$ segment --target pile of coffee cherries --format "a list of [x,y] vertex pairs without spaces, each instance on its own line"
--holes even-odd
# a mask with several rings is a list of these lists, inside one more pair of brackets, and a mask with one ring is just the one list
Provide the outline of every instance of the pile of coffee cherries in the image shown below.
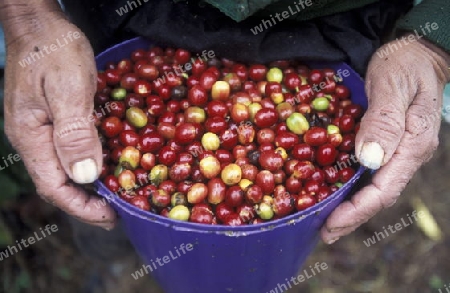
[[116,63],[108,63],[103,71],[99,71],[95,104],[97,116],[96,122],[103,147],[103,165],[101,179],[107,188],[125,201],[141,209],[173,219],[205,224],[218,224],[235,226],[261,223],[281,218],[306,209],[327,198],[353,177],[358,165],[351,161],[355,138],[363,112],[362,107],[351,102],[349,89],[342,84],[342,71],[338,74],[332,69],[311,69],[297,62],[283,60],[264,65],[260,64],[246,65],[223,58],[196,57],[185,49],[153,47],[147,50],[141,49],[132,52],[131,57]]

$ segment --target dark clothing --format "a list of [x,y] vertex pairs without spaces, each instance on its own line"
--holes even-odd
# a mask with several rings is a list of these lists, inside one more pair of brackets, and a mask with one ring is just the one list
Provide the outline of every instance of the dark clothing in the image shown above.
[[[255,15],[238,23],[211,5],[196,1],[181,1],[176,3],[166,0],[140,1],[140,7],[136,1],[116,0],[65,0],[65,6],[72,19],[87,35],[93,44],[94,50],[98,53],[113,44],[137,35],[149,37],[157,44],[185,48],[192,51],[214,50],[216,56],[225,57],[244,62],[266,62],[282,59],[292,59],[332,61],[346,61],[360,73],[363,74],[371,56],[394,26],[396,20],[412,8],[412,0],[383,0],[349,11],[299,22],[295,18],[288,18],[255,35],[251,29],[262,24],[262,20],[268,20]],[[121,7],[127,7],[129,13],[124,13]]]

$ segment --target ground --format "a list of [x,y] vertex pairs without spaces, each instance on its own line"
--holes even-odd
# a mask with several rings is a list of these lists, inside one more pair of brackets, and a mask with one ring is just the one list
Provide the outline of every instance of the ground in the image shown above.
[[[450,198],[449,194],[450,180],[450,125],[444,125],[441,131],[440,146],[432,160],[419,171],[403,193],[400,200],[392,207],[384,211],[349,236],[343,238],[331,246],[320,244],[308,260],[306,266],[319,262],[326,262],[329,268],[288,292],[334,293],[379,292],[420,293],[445,291],[444,285],[450,286],[450,252],[448,248],[450,244]],[[0,292],[51,292],[80,293],[85,282],[87,275],[92,273],[92,263],[81,256],[73,242],[71,227],[60,213],[33,194],[26,194],[0,207],[0,238],[21,239],[49,223],[58,223],[59,232],[0,262]],[[398,223],[416,208],[412,203],[413,198],[420,198],[436,220],[443,233],[444,237],[442,241],[435,241],[426,236],[416,224],[410,225],[369,247],[362,242],[373,236],[375,232],[382,232],[384,227]],[[112,289],[94,291],[100,293],[141,292],[162,293],[155,286],[149,277],[136,281],[129,275],[141,266],[138,262],[116,273],[119,277],[112,281]]]

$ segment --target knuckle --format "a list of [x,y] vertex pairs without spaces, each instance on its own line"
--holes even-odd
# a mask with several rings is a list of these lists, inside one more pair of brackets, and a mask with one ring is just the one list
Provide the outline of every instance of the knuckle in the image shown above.
[[362,119],[362,121],[373,122],[377,122],[385,124],[388,126],[393,127],[400,130],[404,128],[404,124],[402,123],[404,115],[405,115],[403,111],[391,105],[387,105],[375,110],[369,108],[367,113]]
[[[400,110],[392,108],[391,110],[386,107],[384,107],[375,111],[369,112],[362,118],[361,124],[361,128],[367,130],[371,130],[375,136],[377,135],[386,139],[397,139],[402,136],[405,130],[405,125],[403,121],[404,114]],[[376,132],[373,132],[373,129],[376,129]]]
[[419,165],[431,159],[434,153],[437,149],[439,145],[439,140],[437,135],[433,135],[432,137],[423,137],[422,141],[422,145],[418,147],[411,148],[411,159],[416,161]]
[[47,188],[43,187],[37,187],[36,189],[36,193],[46,202],[54,206],[56,206],[56,201],[54,197],[54,192],[53,192]]
[[415,137],[424,134],[433,130],[434,126],[440,121],[440,117],[439,113],[426,113],[422,112],[417,114],[417,111],[409,111],[409,112],[406,118],[406,130]]
[[[48,185],[40,184],[36,190],[38,195],[46,202],[67,212],[70,214],[72,214],[74,207],[73,208],[74,198],[69,194],[62,192],[63,188],[61,186],[60,188],[51,186],[52,187],[48,187]],[[65,197],[60,195],[65,194]]]
[[360,224],[366,222],[382,209],[382,206],[378,205],[368,204],[364,201],[360,200],[352,200],[352,204],[354,205],[355,209],[355,217],[354,219],[355,223]]
[[94,148],[94,143],[99,143],[99,140],[93,137],[88,136],[84,135],[77,135],[74,133],[75,134],[62,136],[58,143],[57,143],[60,150],[71,153],[74,152],[88,151],[91,152]]
[[[394,192],[381,195],[379,195],[379,200],[383,210],[390,207],[394,205],[400,197],[401,193],[399,190],[398,192]],[[404,178],[399,178],[394,182],[392,183],[399,187],[399,189],[403,190],[409,182],[411,178],[402,177]]]

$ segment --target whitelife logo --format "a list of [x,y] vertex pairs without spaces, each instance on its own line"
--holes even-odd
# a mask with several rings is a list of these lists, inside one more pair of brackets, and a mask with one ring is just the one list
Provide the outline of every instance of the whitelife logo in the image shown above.
[[409,36],[407,37],[403,36],[401,39],[397,38],[398,43],[391,43],[393,42],[388,43],[388,44],[385,49],[381,49],[376,52],[378,56],[378,57],[383,58],[396,51],[403,47],[404,44],[406,46],[419,40],[428,34],[435,30],[439,29],[439,25],[435,22],[432,23],[428,22],[425,24],[425,28],[420,25],[420,27],[422,34],[416,30],[414,30],[414,34],[407,35]]
[[[16,162],[22,161],[21,160],[21,158],[19,154],[9,154],[6,159],[3,157],[2,156],[3,162],[3,163],[4,164],[0,163],[0,171],[3,170],[12,165]],[[9,160],[9,164],[8,162]]]
[[155,261],[152,259],[148,265],[143,265],[143,268],[142,268],[134,273],[131,274],[134,279],[136,280],[141,277],[142,277],[146,274],[149,274],[149,269],[151,273],[152,272],[157,269],[184,255],[188,252],[192,251],[194,247],[191,243],[186,244],[182,243],[179,247],[174,247],[175,251],[175,253],[171,253],[174,251],[169,251],[169,255],[165,255],[165,256],[161,258],[157,257]]
[[[41,227],[40,229],[40,233],[36,232],[34,232],[33,236],[28,237],[28,239],[21,239],[21,241],[16,240],[16,245],[6,247],[8,248],[3,251],[0,251],[0,261],[9,257],[20,251],[18,250],[22,251],[22,245],[26,248],[35,243],[49,236],[53,233],[57,232],[58,228],[56,224],[51,225],[47,224],[44,229],[45,233]],[[42,235],[42,237],[39,236]]]
[[391,234],[387,231],[388,230],[393,234],[397,232],[402,230],[404,228],[409,226],[414,223],[414,222],[411,217],[412,216],[414,219],[416,221],[424,216],[424,212],[422,211],[416,212],[418,211],[414,210],[411,215],[407,214],[408,221],[407,221],[402,217],[400,222],[397,223],[393,225],[389,225],[387,229],[384,226],[382,232],[376,232],[375,231],[374,236],[363,241],[366,246],[369,247],[376,244],[377,242],[390,236]]
[[298,2],[294,2],[292,7],[289,5],[287,10],[286,10],[281,13],[276,13],[275,16],[271,15],[269,20],[263,19],[260,24],[250,29],[253,34],[256,35],[271,27],[284,20],[300,12],[306,8],[307,7],[309,7],[313,5],[312,0],[299,0]]
[[64,47],[70,43],[81,37],[80,32],[76,31],[75,32],[69,31],[67,35],[62,35],[62,42],[59,38],[55,40],[56,44],[54,43],[49,46],[45,45],[45,46],[41,48],[35,47],[34,52],[30,52],[26,58],[19,62],[20,66],[23,68],[35,62],[57,50]]
[[[117,103],[115,102],[106,102],[104,106],[105,107],[101,106],[98,110],[101,112],[97,112],[97,110],[94,110],[94,113],[90,114],[87,118],[83,117],[82,119],[78,119],[78,118],[72,123],[67,124],[65,127],[55,134],[60,138],[62,138],[66,136],[74,131],[81,129],[85,126],[91,123],[95,122],[95,118],[102,118],[102,117],[107,115],[111,110],[115,110],[119,107]],[[105,111],[106,108],[106,113]]]
[[197,60],[201,63],[207,62],[209,58],[210,59],[213,59],[215,56],[215,52],[212,50],[208,50],[210,51],[203,50],[201,54],[197,54],[197,58],[191,58],[191,62],[186,63],[183,65],[178,65],[174,66],[174,71],[167,71],[163,73],[165,74],[152,82],[156,85],[154,86],[156,86],[160,84],[165,84],[166,82],[166,78],[168,77],[172,78],[176,76],[184,75],[188,70],[189,72],[192,68],[192,64],[194,64]]
[[149,1],[150,0],[138,0],[134,1],[127,1],[127,4],[123,6],[116,10],[116,11],[119,16],[123,16],[123,15],[136,9]]
[[[324,262],[321,263],[317,262],[314,266],[315,267],[309,266],[310,270],[305,269],[303,270],[303,274],[301,274],[297,276],[292,276],[289,280],[285,278],[286,283],[278,283],[276,287],[268,292],[266,293],[281,293],[287,291],[289,286],[289,289],[292,289],[292,284],[297,285],[300,283],[313,277],[317,274],[328,269],[328,265]],[[308,273],[310,272],[311,274]]]
[[326,170],[326,172],[330,177],[334,177],[339,171],[344,169],[345,168],[350,167],[354,164],[358,163],[358,161],[355,155],[353,154],[351,154],[349,159],[348,159],[345,161],[340,161],[335,165],[331,168]]

